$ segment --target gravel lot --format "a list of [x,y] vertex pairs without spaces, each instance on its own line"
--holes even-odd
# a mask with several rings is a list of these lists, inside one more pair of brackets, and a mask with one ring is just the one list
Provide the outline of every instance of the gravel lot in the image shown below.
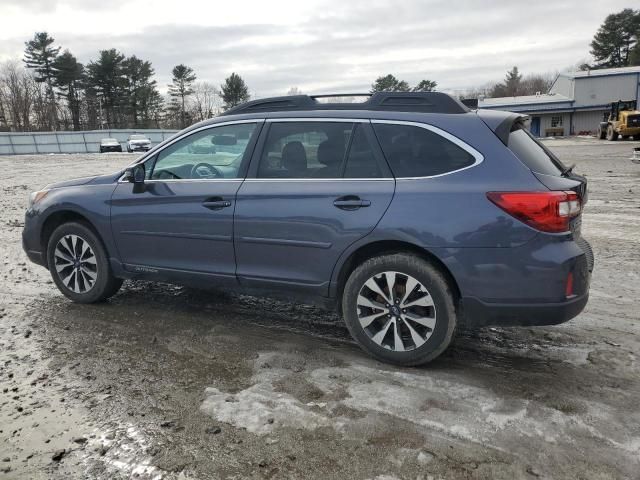
[[586,139],[548,140],[548,146],[590,180],[590,198],[583,220],[583,234],[591,241],[597,259],[589,303],[584,313],[562,326],[518,329],[491,329],[462,333],[452,348],[435,362],[421,369],[398,369],[371,360],[351,342],[339,318],[316,308],[219,293],[204,293],[169,285],[126,283],[120,293],[105,305],[73,305],[57,292],[46,270],[29,263],[21,250],[20,235],[28,193],[52,181],[116,170],[136,157],[131,155],[51,155],[0,157],[0,245],[0,478],[157,478],[178,479],[243,478],[401,479],[472,478],[501,479],[567,478],[584,479],[640,478],[640,366],[638,354],[640,343],[640,166],[628,160],[635,142],[600,142]]

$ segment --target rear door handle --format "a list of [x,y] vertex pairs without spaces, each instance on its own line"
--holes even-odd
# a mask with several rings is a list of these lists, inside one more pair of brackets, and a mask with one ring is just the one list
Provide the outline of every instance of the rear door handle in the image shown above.
[[221,197],[212,197],[205,200],[202,204],[204,207],[213,210],[217,210],[231,206],[231,201],[225,200]]
[[367,207],[371,205],[371,201],[362,199],[355,195],[349,195],[340,197],[333,201],[334,206],[343,210],[355,210],[363,207]]

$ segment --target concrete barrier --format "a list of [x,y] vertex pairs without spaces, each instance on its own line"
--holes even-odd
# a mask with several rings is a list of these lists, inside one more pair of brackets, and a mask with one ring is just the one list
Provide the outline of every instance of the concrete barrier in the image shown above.
[[149,138],[154,146],[175,134],[178,130],[152,129],[137,130],[133,129],[111,129],[109,130],[75,131],[43,132],[27,132],[23,133],[11,132],[0,132],[0,155],[30,154],[67,153],[98,153],[101,139],[106,138],[115,138],[121,143],[123,151],[126,151],[126,139],[133,134],[143,134]]

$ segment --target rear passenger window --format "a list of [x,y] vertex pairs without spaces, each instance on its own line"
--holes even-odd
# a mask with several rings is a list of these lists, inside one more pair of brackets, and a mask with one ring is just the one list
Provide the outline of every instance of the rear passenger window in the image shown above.
[[342,176],[345,155],[355,125],[349,122],[274,122],[270,126],[266,142],[260,160],[257,178],[338,178]]
[[422,177],[442,174],[473,165],[475,161],[474,156],[454,143],[440,135],[425,128],[416,126],[395,124],[374,124],[374,129],[384,153],[395,177]]

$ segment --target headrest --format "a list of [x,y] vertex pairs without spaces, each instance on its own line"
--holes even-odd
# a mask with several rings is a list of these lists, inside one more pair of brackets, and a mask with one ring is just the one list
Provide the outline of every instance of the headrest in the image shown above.
[[341,164],[344,156],[344,148],[339,141],[331,140],[329,139],[324,141],[318,146],[317,157],[318,162],[326,166],[333,166]]
[[306,173],[307,167],[307,159],[306,152],[303,145],[300,141],[293,141],[286,144],[283,149],[281,158],[282,160],[282,166],[288,171],[295,174]]

